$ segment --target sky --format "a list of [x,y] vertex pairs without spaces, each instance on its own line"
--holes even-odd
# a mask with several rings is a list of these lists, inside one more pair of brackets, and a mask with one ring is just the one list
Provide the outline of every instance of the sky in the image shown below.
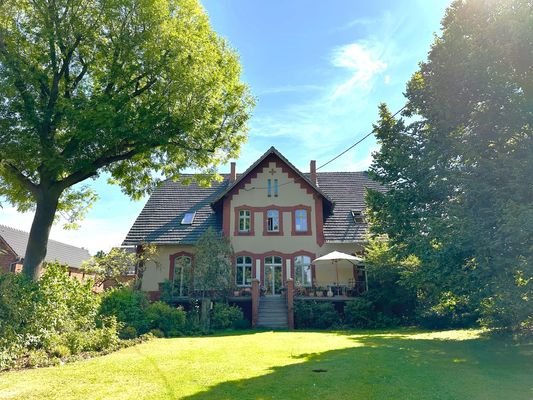
[[[236,162],[238,171],[243,171],[273,145],[303,172],[308,172],[310,159],[316,160],[318,168],[371,131],[377,119],[377,106],[384,101],[392,112],[403,107],[406,82],[417,69],[418,63],[425,60],[450,0],[376,0],[372,2],[349,0],[277,0],[261,1],[239,0],[202,0],[214,30],[228,41],[240,56],[243,73],[242,79],[248,84],[257,103],[249,123],[249,138]],[[97,180],[85,182],[97,191],[99,199],[76,230],[63,230],[61,220],[52,228],[51,239],[86,248],[93,254],[97,251],[119,246],[147,200],[132,201],[115,186],[108,185],[104,176]],[[359,171],[367,169],[372,159],[372,152],[378,149],[375,139],[371,136],[359,145],[319,171]],[[19,213],[3,201],[0,210],[0,224],[6,225],[29,231],[33,217],[32,213]],[[230,168],[226,165],[220,168],[221,173],[228,172]]]

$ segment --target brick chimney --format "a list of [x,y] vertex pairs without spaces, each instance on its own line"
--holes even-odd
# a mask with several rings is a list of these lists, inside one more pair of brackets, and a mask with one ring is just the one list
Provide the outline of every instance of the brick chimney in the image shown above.
[[235,162],[231,162],[230,166],[231,166],[229,181],[231,182],[235,182],[236,180],[237,175],[236,170],[236,164]]
[[318,184],[317,180],[316,167],[316,160],[311,160],[310,163],[310,179],[313,184],[316,185]]

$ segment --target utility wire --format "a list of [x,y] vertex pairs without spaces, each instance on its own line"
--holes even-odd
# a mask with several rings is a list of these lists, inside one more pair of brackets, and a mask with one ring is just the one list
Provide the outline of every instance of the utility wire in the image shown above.
[[[374,129],[367,134],[345,150],[330,160],[315,169],[318,170],[329,164],[337,159],[352,149],[370,136],[374,133]],[[407,107],[407,105],[404,105],[404,106],[393,114],[392,117],[393,118]]]

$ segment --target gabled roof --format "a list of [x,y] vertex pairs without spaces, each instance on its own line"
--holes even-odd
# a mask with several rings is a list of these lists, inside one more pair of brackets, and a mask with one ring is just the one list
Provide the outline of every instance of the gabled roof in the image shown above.
[[[222,215],[210,206],[216,199],[220,199],[232,184],[229,180],[229,175],[223,175],[223,182],[214,182],[211,187],[201,187],[194,183],[190,185],[183,185],[179,182],[167,181],[154,191],[150,198],[131,228],[122,245],[135,245],[143,243],[168,244],[195,244],[203,232],[211,227],[217,231],[222,231]],[[365,210],[364,194],[367,187],[381,191],[385,189],[378,183],[371,180],[366,172],[318,172],[317,179],[321,190],[335,205],[331,213],[325,219],[323,226],[325,241],[332,243],[351,243],[364,241],[368,227],[366,222],[356,223],[353,219],[351,210]],[[181,221],[185,213],[196,211],[195,219],[191,225],[182,225]],[[190,175],[183,175],[184,178],[190,178]],[[304,179],[309,180],[308,173]]]
[[[47,247],[47,254],[44,261],[51,262],[56,261],[74,268],[79,268],[83,262],[91,257],[87,249],[81,248],[63,243],[53,240],[49,240]],[[5,241],[18,257],[23,258],[25,253],[29,237],[29,233],[17,229],[2,225],[0,225],[0,236]]]
[[321,189],[331,197],[335,205],[331,214],[327,216],[324,222],[323,229],[325,241],[330,243],[341,242],[348,242],[347,243],[364,241],[368,228],[368,224],[364,222],[355,223],[351,211],[353,210],[364,211],[366,207],[364,196],[367,188],[379,191],[386,191],[383,186],[370,178],[367,172],[323,172],[317,174],[318,183]]
[[276,156],[289,167],[293,170],[293,172],[303,180],[328,203],[329,206],[332,206],[332,201],[316,184],[311,181],[309,177],[301,172],[273,146],[272,146],[255,162],[219,195],[213,203],[213,206],[216,207],[216,204],[220,201],[242,182],[247,176],[265,161],[268,157],[273,155]]
[[[123,243],[124,246],[146,243],[169,244],[194,244],[206,230],[210,227],[218,231],[222,230],[222,217],[213,211],[210,204],[223,193],[229,185],[229,175],[223,175],[224,180],[220,182],[213,182],[210,187],[203,187],[194,182],[188,185],[184,185],[170,180],[166,181],[152,193],[148,201],[128,233]],[[187,212],[196,212],[193,223],[185,225],[180,223]],[[181,174],[183,179],[192,178],[191,174]]]

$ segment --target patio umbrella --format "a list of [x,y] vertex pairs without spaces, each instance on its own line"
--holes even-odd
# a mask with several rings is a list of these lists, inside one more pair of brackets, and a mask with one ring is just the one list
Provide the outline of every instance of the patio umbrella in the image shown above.
[[315,260],[311,261],[316,264],[319,263],[331,263],[331,265],[335,265],[336,269],[336,274],[337,284],[339,283],[338,268],[338,261],[347,261],[354,265],[357,262],[362,262],[363,260],[362,258],[340,252],[336,251],[332,252],[315,259]]

